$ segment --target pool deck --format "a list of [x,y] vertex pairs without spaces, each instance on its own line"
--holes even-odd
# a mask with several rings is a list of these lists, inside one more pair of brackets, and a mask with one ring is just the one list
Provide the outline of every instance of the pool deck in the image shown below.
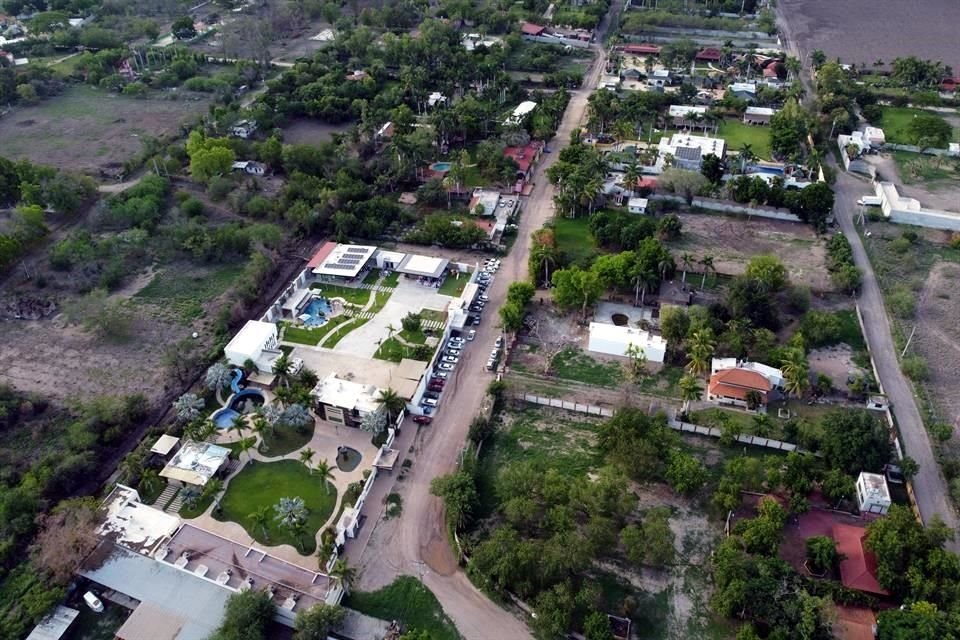
[[[230,480],[242,471],[249,459],[265,462],[274,462],[282,460],[299,460],[299,452],[308,446],[316,452],[313,464],[325,458],[333,468],[333,483],[337,490],[337,501],[328,520],[316,533],[317,546],[321,545],[321,533],[325,528],[334,526],[339,515],[342,499],[349,485],[364,480],[363,473],[372,466],[378,450],[371,442],[371,434],[355,428],[341,427],[316,419],[313,437],[303,448],[282,456],[265,456],[254,449],[241,457],[242,464],[225,480],[224,492],[228,488]],[[185,522],[243,545],[254,545],[287,562],[313,570],[317,567],[317,556],[304,556],[292,545],[271,546],[255,542],[240,524],[216,520],[211,514],[213,505],[202,514]],[[356,468],[348,472],[341,470],[335,466],[338,446],[348,446],[359,452],[363,456]],[[217,440],[221,444],[237,441],[241,437],[234,433],[223,433]],[[243,437],[252,435],[251,431],[244,431]]]

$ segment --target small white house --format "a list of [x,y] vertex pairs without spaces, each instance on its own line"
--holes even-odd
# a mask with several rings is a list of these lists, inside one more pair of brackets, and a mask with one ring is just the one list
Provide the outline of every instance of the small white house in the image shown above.
[[861,472],[856,482],[857,504],[860,511],[865,513],[886,514],[892,501],[885,477],[880,474]]
[[609,355],[620,356],[626,356],[628,346],[632,344],[640,348],[648,362],[663,363],[668,343],[662,337],[646,331],[629,327],[603,323],[591,322],[589,328],[589,334],[588,351]]
[[648,198],[632,197],[628,201],[628,211],[632,214],[646,214],[648,203]]
[[255,121],[247,120],[241,120],[232,127],[231,132],[234,137],[238,137],[242,139],[247,139],[255,133],[257,129],[257,124]]
[[225,357],[231,365],[242,368],[247,360],[258,362],[265,350],[276,350],[278,345],[278,335],[277,326],[273,323],[254,320],[249,320],[233,338],[224,349]]
[[243,171],[249,175],[263,176],[266,172],[266,168],[264,164],[254,161],[235,161],[232,165],[233,170]]

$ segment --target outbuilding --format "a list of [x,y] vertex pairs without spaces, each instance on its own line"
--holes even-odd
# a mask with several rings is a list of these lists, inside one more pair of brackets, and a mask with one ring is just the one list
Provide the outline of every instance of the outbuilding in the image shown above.
[[666,340],[659,336],[644,330],[604,323],[591,322],[589,328],[589,335],[588,350],[592,352],[617,356],[626,356],[629,345],[633,345],[641,349],[647,362],[660,363],[664,361],[667,345]]
[[885,477],[880,474],[865,472],[861,472],[858,477],[856,483],[857,504],[860,511],[864,513],[881,514],[886,514],[892,502],[888,486]]

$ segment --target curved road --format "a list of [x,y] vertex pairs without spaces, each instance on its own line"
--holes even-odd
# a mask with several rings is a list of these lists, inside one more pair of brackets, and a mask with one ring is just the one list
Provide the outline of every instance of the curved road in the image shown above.
[[[471,419],[479,413],[488,386],[494,377],[484,371],[488,350],[499,335],[497,310],[505,301],[507,287],[511,282],[528,279],[527,264],[531,234],[553,216],[553,189],[545,177],[545,171],[553,164],[560,150],[568,145],[571,132],[584,122],[588,97],[597,86],[608,56],[601,46],[595,45],[596,57],[580,90],[574,91],[556,135],[552,154],[544,154],[534,174],[535,187],[525,203],[517,240],[510,254],[502,259],[501,267],[488,291],[490,298],[482,325],[478,326],[476,339],[464,351],[454,376],[449,380],[441,407],[434,415],[431,426],[422,430],[413,445],[414,463],[406,480],[395,488],[401,489],[404,501],[401,515],[397,519],[368,525],[374,527],[369,543],[356,542],[346,548],[348,561],[360,570],[360,588],[371,589],[385,585],[399,574],[418,575],[436,596],[463,636],[469,640],[524,640],[532,637],[524,622],[495,604],[473,586],[460,568],[448,541],[441,501],[430,494],[430,480],[455,469],[458,457],[466,441]],[[620,10],[621,2],[615,2],[599,27],[597,40],[601,42],[614,12]],[[414,429],[411,423],[405,431]]]

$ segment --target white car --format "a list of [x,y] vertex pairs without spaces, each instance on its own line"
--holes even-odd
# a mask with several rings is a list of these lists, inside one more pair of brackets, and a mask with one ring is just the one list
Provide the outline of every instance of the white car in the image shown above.
[[443,363],[455,364],[459,362],[459,358],[458,357],[446,355],[442,359]]
[[503,338],[504,337],[500,336],[496,339],[495,344],[495,346],[499,349],[503,344]]
[[[443,372],[453,371],[455,367],[451,364],[445,363],[447,362],[443,362],[438,365],[439,369]],[[441,375],[443,374],[439,374],[437,375]]]
[[460,349],[454,348],[448,348],[446,352],[447,356],[458,357],[462,354],[461,353]]
[[472,341],[475,339],[476,335],[476,330],[471,329],[470,331],[469,329],[467,336],[467,340]]
[[104,611],[104,606],[101,600],[91,591],[87,591],[83,597],[85,603],[93,612],[100,613]]
[[453,337],[449,338],[448,343],[453,344],[461,344],[466,341],[461,337]]
[[424,398],[421,400],[421,404],[426,406],[433,407],[437,407],[439,402],[435,399],[429,398]]
[[482,302],[486,302],[490,300],[489,295],[485,294],[483,294],[479,296],[479,300]]

